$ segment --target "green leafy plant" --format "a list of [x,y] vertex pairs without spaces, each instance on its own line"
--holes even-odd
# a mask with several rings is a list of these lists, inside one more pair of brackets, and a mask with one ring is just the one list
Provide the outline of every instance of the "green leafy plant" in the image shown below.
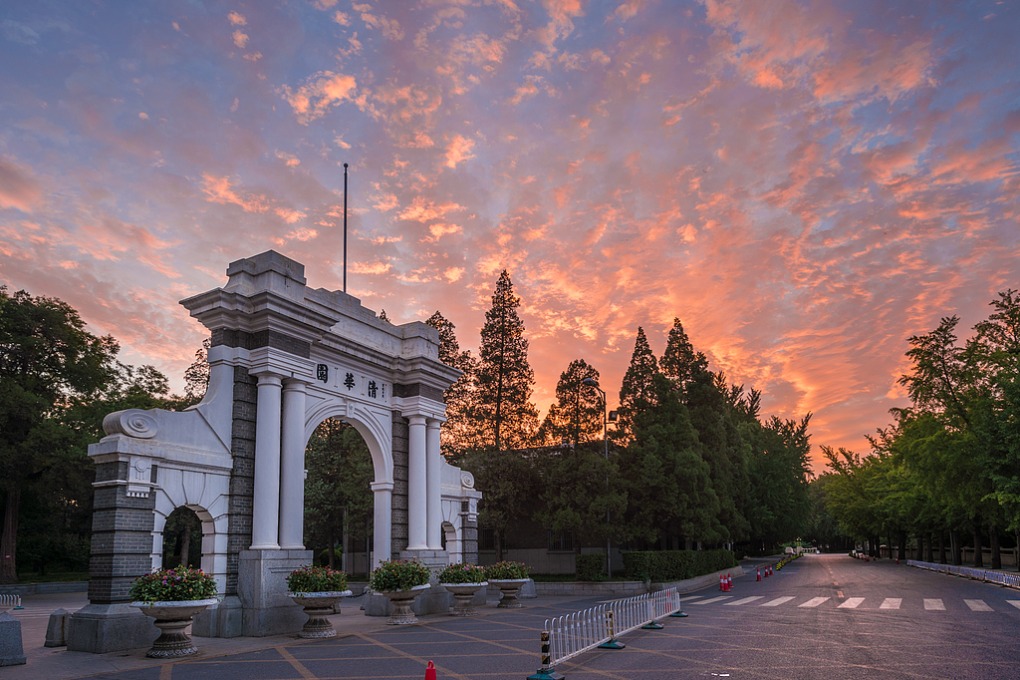
[[452,584],[471,583],[484,583],[487,579],[486,568],[477,565],[458,563],[447,566],[439,575],[439,582]]
[[601,581],[606,578],[604,562],[604,556],[600,554],[583,554],[576,557],[575,568],[577,579],[581,581]]
[[347,590],[347,576],[345,572],[332,569],[327,566],[306,565],[291,572],[286,579],[288,590],[293,593],[334,592],[341,592]]
[[377,591],[399,591],[408,590],[412,587],[427,584],[430,579],[430,573],[428,567],[416,560],[391,560],[382,562],[371,574],[370,583],[370,589]]
[[486,574],[488,579],[501,580],[525,579],[529,577],[529,569],[526,564],[520,562],[508,561],[501,561],[486,567]]
[[137,578],[130,587],[129,596],[132,600],[146,603],[210,599],[217,597],[217,585],[214,578],[201,570],[188,567],[178,567],[169,569],[160,569]]

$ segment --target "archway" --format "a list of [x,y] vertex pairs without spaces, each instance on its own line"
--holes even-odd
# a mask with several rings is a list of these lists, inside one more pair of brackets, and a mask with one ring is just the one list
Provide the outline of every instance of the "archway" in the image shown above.
[[393,326],[344,292],[307,288],[302,265],[273,251],[230,263],[226,286],[183,300],[181,304],[210,331],[210,384],[202,403],[183,412],[127,410],[104,419],[105,438],[88,449],[96,467],[89,605],[70,617],[68,648],[75,651],[107,652],[145,645],[145,627],[125,624],[122,619],[142,616],[127,605],[130,582],[160,563],[165,519],[180,505],[195,509],[202,521],[202,567],[215,576],[224,599],[195,620],[194,633],[208,636],[269,635],[297,631],[304,618],[285,593],[285,575],[313,559],[303,542],[305,446],[315,427],[326,418],[340,417],[361,433],[373,462],[373,563],[395,556],[418,558],[437,567],[451,559],[442,544],[452,525],[462,560],[477,561],[477,493],[470,475],[446,463],[440,455],[439,432],[445,413],[443,394],[459,374],[438,360],[438,332],[420,321]]

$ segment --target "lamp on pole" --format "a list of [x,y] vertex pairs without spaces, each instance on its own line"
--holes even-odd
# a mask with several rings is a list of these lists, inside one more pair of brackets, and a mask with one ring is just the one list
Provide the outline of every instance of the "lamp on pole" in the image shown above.
[[[605,391],[601,389],[597,381],[591,377],[587,377],[582,380],[582,384],[594,387],[599,393],[602,399],[603,411],[603,430],[604,454],[607,464],[609,459],[608,436],[608,413],[607,400]],[[611,541],[609,533],[610,529],[610,512],[607,507],[606,516],[606,560],[607,576],[612,579],[611,556]],[[606,475],[607,493],[608,495],[609,477],[608,466],[607,467]]]

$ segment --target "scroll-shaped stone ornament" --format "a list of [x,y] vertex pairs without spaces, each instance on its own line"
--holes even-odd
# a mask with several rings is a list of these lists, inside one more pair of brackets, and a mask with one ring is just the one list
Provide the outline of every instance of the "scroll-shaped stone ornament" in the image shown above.
[[462,487],[470,489],[470,488],[474,488],[475,481],[473,476],[470,472],[462,471],[461,474],[461,481]]
[[106,416],[103,421],[103,429],[108,434],[122,434],[133,438],[148,439],[154,438],[158,431],[158,424],[155,418],[147,412],[139,409],[130,409],[112,413]]

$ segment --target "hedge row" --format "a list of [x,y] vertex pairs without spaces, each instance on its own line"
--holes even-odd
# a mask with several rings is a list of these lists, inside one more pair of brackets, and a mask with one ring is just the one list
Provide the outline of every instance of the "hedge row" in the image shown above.
[[737,566],[737,562],[731,550],[722,549],[698,551],[688,550],[666,551],[636,551],[623,553],[626,578],[661,582],[683,580]]

